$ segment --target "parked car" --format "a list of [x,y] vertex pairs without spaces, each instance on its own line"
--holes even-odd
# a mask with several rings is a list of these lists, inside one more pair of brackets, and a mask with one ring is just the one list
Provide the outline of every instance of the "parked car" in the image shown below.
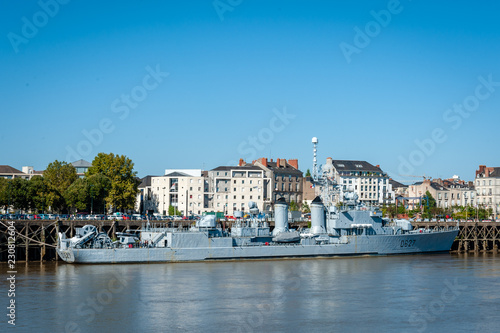
[[108,217],[108,219],[123,220],[124,220],[124,214],[120,212],[116,212],[114,213]]

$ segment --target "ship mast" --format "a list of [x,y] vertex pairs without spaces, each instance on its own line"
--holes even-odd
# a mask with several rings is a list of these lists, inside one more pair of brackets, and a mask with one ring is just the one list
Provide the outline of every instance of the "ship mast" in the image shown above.
[[330,211],[330,207],[334,202],[334,197],[336,192],[336,182],[333,178],[333,175],[329,176],[322,170],[318,170],[322,167],[318,167],[317,160],[317,147],[318,141],[317,137],[312,137],[313,151],[313,168],[312,179],[311,181],[314,185],[314,187],[318,186],[321,198],[324,205],[328,213]]

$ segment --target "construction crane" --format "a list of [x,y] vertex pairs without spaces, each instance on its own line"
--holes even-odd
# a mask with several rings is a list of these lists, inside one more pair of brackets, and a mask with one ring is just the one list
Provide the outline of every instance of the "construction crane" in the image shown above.
[[418,175],[405,175],[399,174],[399,176],[404,177],[410,177],[419,178],[423,178],[424,182],[426,180],[432,180],[432,177],[428,176],[424,175],[426,174],[420,176]]

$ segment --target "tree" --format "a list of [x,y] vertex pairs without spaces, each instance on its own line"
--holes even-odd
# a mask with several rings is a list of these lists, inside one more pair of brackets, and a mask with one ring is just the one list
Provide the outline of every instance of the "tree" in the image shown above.
[[65,193],[65,198],[67,203],[69,207],[81,211],[88,211],[88,208],[90,205],[89,199],[90,197],[88,180],[85,178],[79,178],[74,182],[70,186]]
[[305,176],[306,177],[311,177],[310,169],[307,169]]
[[175,206],[170,205],[168,209],[168,212],[169,216],[180,215],[181,215],[183,214],[174,207]]
[[76,169],[70,164],[66,162],[60,162],[56,160],[49,164],[43,174],[48,186],[52,187],[59,192],[59,194],[63,195],[67,189],[77,178]]
[[290,203],[289,207],[290,211],[298,211],[299,209],[299,208],[295,201],[292,200]]
[[303,213],[309,213],[311,212],[310,208],[306,202],[303,203],[301,208]]
[[15,178],[11,180],[10,179],[8,187],[9,200],[14,208],[15,209],[25,210],[29,209],[29,198],[27,194],[28,184],[28,180],[21,178]]
[[106,203],[105,199],[109,193],[112,187],[111,180],[106,176],[102,174],[96,174],[86,178],[89,186],[88,190],[90,197],[91,209],[95,212],[105,212]]
[[123,155],[115,155],[112,153],[107,154],[103,153],[99,153],[94,159],[91,166],[86,173],[87,178],[93,175],[101,174],[109,178],[111,183],[111,187],[105,198],[107,205],[111,205],[115,209],[121,210],[132,209],[134,208],[138,191],[139,180],[135,177],[137,173],[133,171],[134,164],[130,159]]
[[27,188],[27,192],[29,199],[29,209],[39,212],[44,212],[49,206],[49,198],[50,192],[45,178],[41,176],[37,175],[32,177],[28,184]]
[[67,205],[65,199],[65,194],[70,185],[77,179],[76,170],[72,165],[66,162],[61,162],[57,160],[49,164],[44,172],[43,176],[47,185],[47,203],[51,208],[53,210],[59,211],[66,209]]
[[2,207],[7,211],[9,204],[9,180],[5,178],[0,177],[0,207]]
[[437,207],[436,201],[433,197],[429,191],[426,191],[425,196],[427,197],[422,199],[422,202],[424,214],[423,214],[426,218],[430,218],[431,215],[436,215],[436,205]]
[[79,211],[94,212],[105,212],[105,206],[106,204],[105,199],[111,188],[111,183],[110,179],[102,174],[98,174],[76,180],[67,190],[65,193],[65,198],[68,206]]

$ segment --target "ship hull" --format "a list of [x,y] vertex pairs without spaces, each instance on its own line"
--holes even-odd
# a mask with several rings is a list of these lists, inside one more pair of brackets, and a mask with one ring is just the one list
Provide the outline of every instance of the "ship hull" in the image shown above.
[[449,251],[458,233],[458,229],[448,231],[425,233],[418,233],[398,235],[371,235],[349,236],[346,243],[317,245],[288,244],[229,247],[209,247],[175,248],[166,247],[162,248],[122,248],[100,249],[81,249],[69,248],[64,250],[57,249],[60,258],[69,263],[143,263],[166,262],[185,262],[215,260],[239,260],[285,258],[299,258],[349,256],[374,255],[411,254],[433,252],[444,252]]

